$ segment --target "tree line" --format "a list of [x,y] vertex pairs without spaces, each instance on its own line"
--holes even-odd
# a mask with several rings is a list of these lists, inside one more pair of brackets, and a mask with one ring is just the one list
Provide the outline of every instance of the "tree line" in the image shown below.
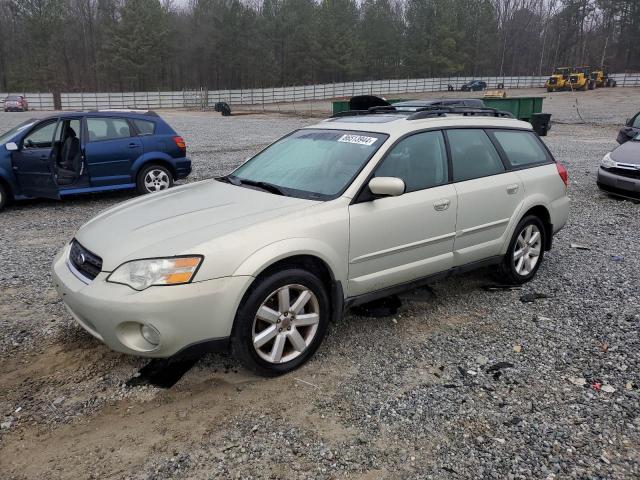
[[130,0],[0,0],[0,91],[106,91],[250,88],[380,79],[444,76],[547,75],[556,66],[608,64],[613,71],[640,71],[640,0]]

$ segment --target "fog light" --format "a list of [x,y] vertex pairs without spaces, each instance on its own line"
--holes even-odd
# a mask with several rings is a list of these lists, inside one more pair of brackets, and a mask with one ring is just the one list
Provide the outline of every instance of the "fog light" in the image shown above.
[[160,341],[160,335],[158,331],[153,327],[149,325],[143,324],[140,328],[140,332],[142,336],[146,341],[154,346],[159,345]]

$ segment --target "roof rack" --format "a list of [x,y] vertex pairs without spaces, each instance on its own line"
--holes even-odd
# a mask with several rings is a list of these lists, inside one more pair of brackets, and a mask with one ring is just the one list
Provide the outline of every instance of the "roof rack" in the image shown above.
[[159,116],[156,112],[152,110],[141,109],[121,108],[123,109],[115,108],[111,108],[109,109],[97,109],[89,110],[89,112],[94,113],[129,113],[145,115],[154,116]]
[[477,115],[482,116],[488,116],[508,118],[515,118],[511,112],[503,111],[487,107],[457,107],[435,106],[428,106],[426,107],[417,109],[417,110],[407,117],[407,120],[415,120],[432,117],[433,116],[442,116],[448,114],[459,114],[465,116],[473,116]]
[[378,106],[372,107],[366,110],[351,110],[337,113],[332,115],[331,118],[391,113],[396,114],[407,115],[407,120],[415,120],[433,117],[443,116],[447,114],[459,114],[465,116],[488,116],[508,118],[515,118],[513,114],[509,112],[487,107],[465,107],[427,106],[418,108],[414,111],[409,111],[398,109],[392,105],[388,106]]

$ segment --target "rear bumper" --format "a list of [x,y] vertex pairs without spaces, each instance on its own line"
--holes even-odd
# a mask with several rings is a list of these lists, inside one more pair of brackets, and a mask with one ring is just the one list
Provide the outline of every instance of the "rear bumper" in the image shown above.
[[597,184],[600,189],[608,193],[635,199],[640,200],[640,178],[636,178],[625,176],[610,172],[600,167],[598,171]]
[[182,179],[187,177],[192,171],[192,161],[188,158],[176,161],[174,165],[175,171],[175,179]]
[[559,232],[566,224],[568,220],[570,207],[570,199],[566,194],[552,202],[549,209],[550,213],[550,219],[552,226],[552,231],[553,235]]

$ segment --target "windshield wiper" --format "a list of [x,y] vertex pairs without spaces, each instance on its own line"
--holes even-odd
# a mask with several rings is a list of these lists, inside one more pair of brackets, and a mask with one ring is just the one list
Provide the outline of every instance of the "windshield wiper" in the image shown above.
[[286,196],[284,190],[277,186],[273,184],[267,182],[250,180],[229,175],[230,176],[224,177],[225,181],[229,181],[231,183],[235,185],[241,185],[254,186],[262,189],[271,193]]

